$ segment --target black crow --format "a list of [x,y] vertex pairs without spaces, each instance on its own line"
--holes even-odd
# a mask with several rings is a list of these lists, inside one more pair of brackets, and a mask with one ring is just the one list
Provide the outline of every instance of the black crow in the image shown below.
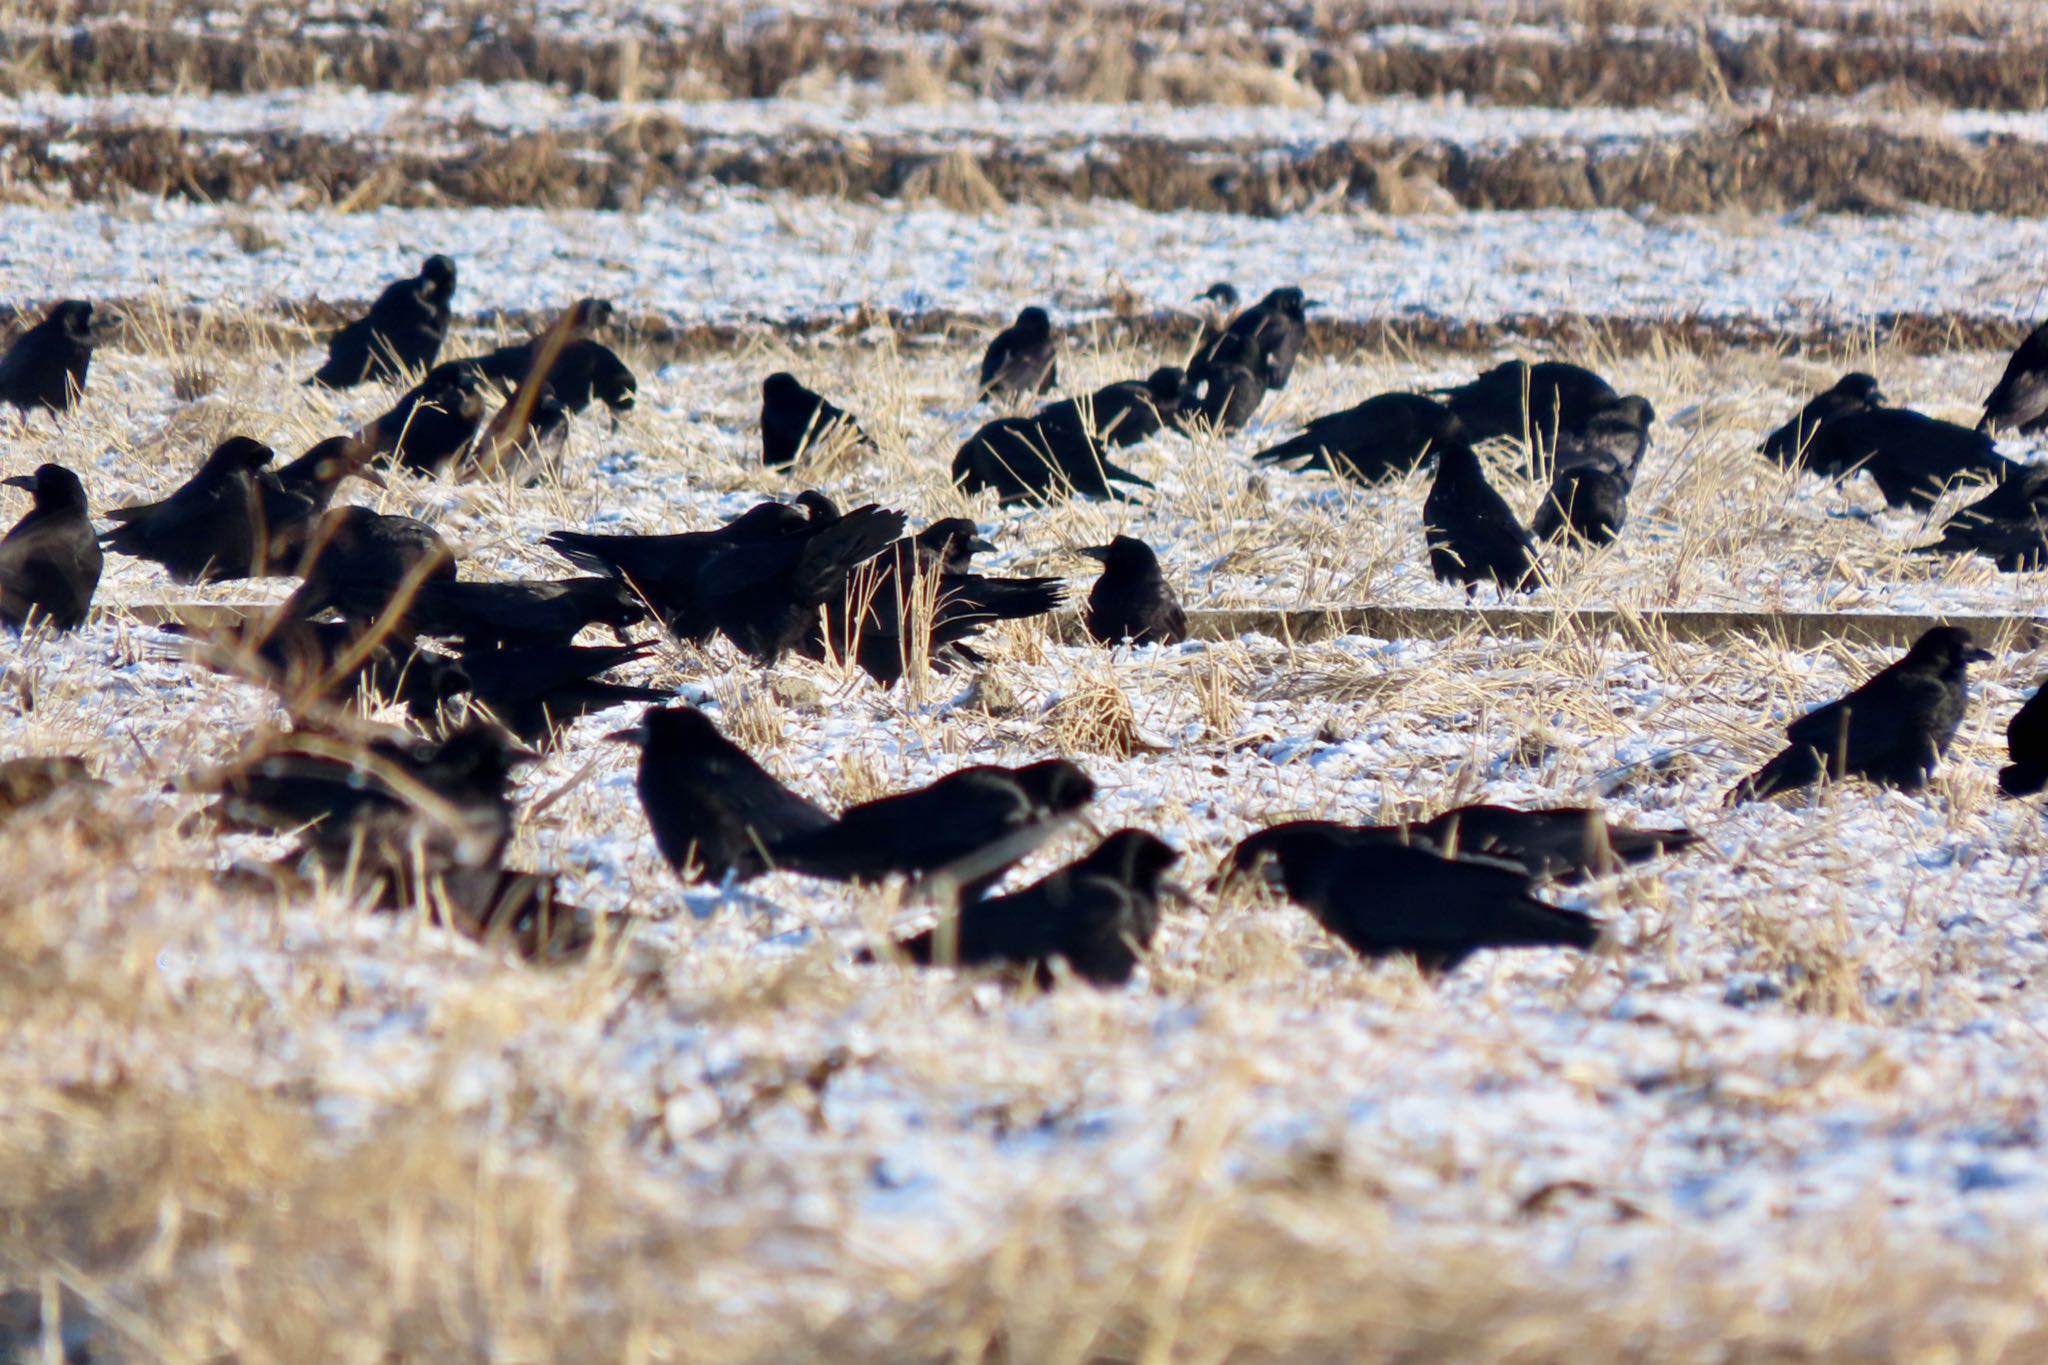
[[368,466],[376,452],[367,444],[348,435],[324,439],[292,462],[258,473],[265,528],[269,538],[267,565],[269,573],[296,573],[311,538],[329,508],[340,482],[354,476],[379,487],[385,486],[382,476]]
[[1160,367],[1143,381],[1124,381],[1105,386],[1087,397],[1063,400],[1040,409],[1032,418],[1047,435],[1050,443],[1058,447],[1078,449],[1091,439],[1099,446],[1126,447],[1145,440],[1176,421],[1190,388],[1185,372],[1175,367]]
[[58,630],[71,630],[84,623],[103,568],[103,556],[90,521],[86,493],[77,475],[62,466],[45,462],[33,474],[5,478],[0,484],[30,491],[33,507],[0,540],[0,624],[18,632],[31,617]]
[[707,560],[697,579],[697,601],[713,624],[746,653],[767,664],[791,649],[816,650],[820,608],[844,600],[852,571],[887,547],[904,529],[905,515],[869,504],[833,520],[815,519],[804,533],[779,540],[727,545]]
[[2000,380],[1986,399],[1978,430],[1990,432],[2016,428],[2021,434],[2035,434],[2048,429],[2048,322],[2031,331],[2011,356]]
[[1785,727],[1791,744],[1756,773],[1744,779],[1730,793],[1727,804],[1734,805],[1851,774],[1912,791],[1923,787],[1949,746],[1967,707],[1967,664],[1988,661],[1994,656],[1974,646],[1967,630],[1939,625],[1922,634],[1903,658],[1886,667],[1848,695],[1810,711]]
[[1480,582],[1491,581],[1498,591],[1534,589],[1539,578],[1532,537],[1500,494],[1488,483],[1478,457],[1468,443],[1450,443],[1439,451],[1436,475],[1424,504],[1424,526],[1432,571],[1439,581],[1464,583],[1469,597]]
[[475,721],[438,742],[402,737],[362,743],[317,731],[295,733],[279,742],[263,744],[228,768],[200,779],[194,788],[219,794],[216,812],[228,827],[278,832],[302,829],[304,846],[334,870],[350,865],[407,874],[419,869],[431,876],[448,869],[494,866],[510,838],[513,820],[509,778],[517,766],[533,757],[497,726]]
[[407,391],[388,412],[373,420],[359,435],[378,452],[382,460],[422,474],[437,474],[466,450],[482,425],[485,404],[478,372],[463,362],[449,362],[430,370],[420,384]]
[[989,343],[980,368],[978,396],[1001,398],[1030,395],[1047,392],[1056,382],[1056,355],[1059,341],[1051,328],[1049,316],[1042,307],[1025,307],[1010,327],[1003,330]]
[[417,276],[392,283],[384,289],[365,316],[348,324],[329,336],[327,361],[308,382],[332,389],[347,389],[371,379],[388,381],[432,366],[446,337],[451,315],[451,300],[456,281],[456,267],[448,257],[437,255],[427,258]]
[[[500,646],[531,647],[566,646],[587,626],[605,626],[618,633],[647,619],[646,608],[619,581],[606,577],[583,577],[562,580],[470,582],[443,578],[421,582],[393,632],[405,640],[421,635],[462,641],[471,647]],[[380,615],[393,598],[392,584],[357,579],[328,585],[332,600],[345,614],[361,619]]]
[[668,700],[674,689],[604,681],[598,675],[645,656],[654,646],[642,643],[591,647],[548,645],[463,651],[453,667],[472,700],[524,742],[540,745],[583,716],[629,704],[657,703]]
[[769,375],[762,384],[761,426],[764,464],[770,468],[786,470],[795,464],[806,450],[832,448],[840,439],[872,450],[874,445],[857,421],[840,408],[809,389],[786,371]]
[[1179,424],[1184,430],[1191,429],[1194,418],[1219,431],[1239,431],[1250,422],[1270,386],[1265,358],[1256,342],[1233,329],[1215,340],[1188,369],[1189,396],[1182,404]]
[[1076,495],[1099,499],[1121,499],[1124,495],[1113,483],[1152,488],[1151,482],[1110,462],[1100,441],[1089,439],[1085,431],[1061,425],[1047,428],[1034,418],[1013,417],[995,420],[981,427],[958,451],[952,466],[953,481],[965,494],[993,488],[1004,506],[1027,502],[1052,503]]
[[[1885,398],[1875,377],[1863,372],[1852,372],[1845,375],[1830,388],[1810,400],[1795,417],[1769,434],[1760,448],[1760,452],[1783,467],[1813,468],[1813,440],[1820,428],[1830,421],[1862,413],[1883,405]],[[1847,469],[1816,469],[1812,472],[1837,477],[1847,473]]]
[[608,737],[641,747],[637,790],[661,855],[682,875],[695,868],[694,880],[754,877],[774,865],[768,850],[801,834],[827,827],[832,820],[825,812],[776,780],[693,706],[649,707],[639,725]]
[[879,882],[894,874],[936,882],[942,887],[941,900],[976,899],[1009,868],[1056,835],[1094,798],[1095,786],[1083,770],[1067,760],[1053,759],[1013,769],[986,765],[961,769],[924,787],[848,808],[831,824],[773,843],[769,850],[774,865],[834,880]]
[[232,437],[214,450],[191,479],[159,502],[108,510],[106,516],[122,524],[102,536],[102,543],[118,552],[158,562],[181,584],[239,578],[269,572],[264,560],[270,544],[263,523],[263,503],[259,476],[275,455],[270,447],[246,437]]
[[1622,480],[1624,493],[1632,488],[1648,446],[1655,413],[1651,404],[1640,395],[1592,401],[1581,428],[1560,430],[1545,459],[1532,454],[1530,469],[1533,477],[1553,477],[1566,471],[1584,468],[1608,468]]
[[[947,518],[934,523],[914,537],[899,539],[850,577],[847,594],[839,601],[827,603],[828,629],[824,639],[806,639],[800,647],[813,657],[823,658],[826,645],[841,658],[849,657],[885,688],[896,683],[919,653],[935,666],[949,666],[959,656],[974,657],[963,643],[995,621],[1024,619],[1058,609],[1066,596],[1063,580],[1048,577],[998,578],[972,572],[973,554],[994,549],[968,518]],[[928,630],[921,642],[914,634],[921,624]]]
[[1526,810],[1476,803],[1448,810],[1427,820],[1380,826],[1350,826],[1324,821],[1299,821],[1275,826],[1246,838],[1225,858],[1218,881],[1253,872],[1266,850],[1296,837],[1296,830],[1322,830],[1332,842],[1411,844],[1426,847],[1444,856],[1515,864],[1531,879],[1576,883],[1687,848],[1699,838],[1688,829],[1635,829],[1609,824],[1597,809],[1572,807]]
[[1100,987],[1126,983],[1156,934],[1163,877],[1180,855],[1150,833],[1127,829],[1113,833],[1084,858],[1011,895],[969,903],[934,928],[893,945],[917,965],[1007,965],[1031,968],[1042,987],[1055,982],[1050,963],[1063,959],[1077,977]]
[[1582,367],[1562,362],[1540,362],[1534,365],[1518,360],[1497,365],[1467,384],[1436,391],[1467,429],[1468,440],[1474,443],[1501,437],[1522,440],[1533,438],[1547,448],[1556,445],[1561,433],[1583,432],[1598,406],[1619,396],[1610,384],[1598,375]]
[[469,681],[454,660],[422,650],[407,651],[402,643],[367,638],[366,626],[356,621],[315,621],[287,609],[278,614],[207,632],[173,622],[162,629],[194,640],[194,657],[210,667],[261,682],[276,692],[298,714],[321,702],[348,707],[363,699],[373,708],[389,703],[403,704],[410,715],[424,725],[433,723],[443,707],[468,689]]
[[1615,539],[1626,520],[1626,503],[1631,481],[1610,461],[1579,463],[1558,469],[1531,524],[1531,533],[1540,540],[1558,540],[1570,534],[1592,545],[1606,545]]
[[717,627],[698,599],[698,577],[707,562],[731,545],[763,543],[803,534],[816,528],[802,506],[768,501],[755,506],[723,526],[711,530],[661,535],[603,535],[562,531],[548,533],[543,542],[581,569],[614,577],[647,602],[675,638],[699,644],[708,642]]
[[[1294,286],[1274,289],[1259,302],[1233,318],[1221,335],[1245,342],[1240,358],[1230,363],[1243,365],[1258,377],[1261,397],[1266,389],[1284,390],[1307,335],[1305,311],[1319,305]],[[1190,377],[1198,384],[1212,376],[1218,363],[1218,342],[1212,341],[1190,367]]]
[[1331,933],[1366,958],[1409,955],[1427,975],[1447,974],[1477,950],[1560,946],[1590,951],[1600,940],[1601,925],[1583,913],[1549,905],[1530,895],[1531,880],[1523,868],[1491,859],[1448,856],[1428,845],[1347,838],[1347,831],[1306,823],[1261,832],[1245,870],[1260,871]]
[[2002,484],[2021,468],[1996,452],[1990,435],[1906,409],[1874,407],[1823,422],[1808,442],[1807,465],[1813,472],[1838,479],[1861,467],[1871,475],[1890,506],[1929,508],[1953,482],[1980,477]]
[[420,566],[428,581],[454,581],[457,572],[454,553],[432,526],[413,518],[376,512],[358,505],[329,510],[309,536],[295,572],[307,580],[300,606],[305,615],[341,601],[344,591],[354,585],[394,586]]
[[1466,440],[1463,426],[1447,407],[1426,396],[1391,392],[1371,398],[1348,409],[1312,419],[1300,435],[1256,453],[1253,460],[1264,465],[1302,459],[1299,469],[1324,469],[1364,484],[1411,474],[1433,458],[1445,444]]
[[0,401],[14,405],[26,418],[37,407],[59,414],[68,410],[84,390],[94,347],[105,340],[119,324],[119,316],[86,301],[70,300],[55,305],[42,321],[19,336],[0,361]]
[[2009,755],[2013,762],[2001,769],[1998,778],[2000,789],[2011,796],[2031,795],[2048,787],[2048,680],[2044,682],[2008,721],[2006,734]]
[[[568,411],[579,414],[587,410],[593,402],[602,402],[615,417],[632,410],[637,400],[637,379],[621,358],[606,345],[588,336],[575,338],[562,347],[542,380],[552,388],[557,399]],[[539,338],[532,338],[458,363],[471,366],[483,377],[508,393],[526,380],[534,362]],[[602,321],[601,317],[593,319],[593,326]]]
[[2022,466],[1977,501],[1959,510],[1944,525],[1941,540],[1915,549],[1917,553],[1978,554],[1993,560],[2002,572],[2024,572],[2048,567],[2048,465]]
[[1083,548],[1077,552],[1101,562],[1105,568],[1089,594],[1084,621],[1088,634],[1098,642],[1114,646],[1126,640],[1136,644],[1175,644],[1187,638],[1187,619],[1178,599],[1165,577],[1155,553],[1144,541],[1120,534],[1107,545]]

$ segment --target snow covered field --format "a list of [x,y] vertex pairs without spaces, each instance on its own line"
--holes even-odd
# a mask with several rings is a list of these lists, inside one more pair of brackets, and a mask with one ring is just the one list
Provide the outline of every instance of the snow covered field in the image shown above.
[[[1019,995],[972,976],[850,961],[902,904],[777,873],[732,894],[681,884],[653,848],[614,713],[590,718],[522,777],[514,863],[561,872],[569,899],[631,925],[587,962],[539,970],[407,918],[363,916],[341,890],[262,895],[217,881],[285,845],[214,832],[176,785],[282,719],[267,692],[196,667],[125,604],[274,601],[284,582],[189,589],[110,557],[99,619],[69,638],[0,639],[0,755],[81,753],[108,788],[0,828],[0,1357],[90,1338],[91,1359],[1170,1360],[2036,1360],[2048,1355],[2040,1276],[2048,1201],[2048,966],[2040,808],[1996,794],[2004,726],[2045,662],[1998,644],[1942,777],[1915,797],[1851,784],[1804,801],[1724,809],[1726,789],[1774,748],[1784,721],[1868,675],[1889,653],[1590,637],[1218,641],[1108,653],[1033,622],[992,635],[987,668],[893,691],[803,660],[764,670],[725,645],[663,648],[627,673],[701,704],[781,778],[833,809],[979,763],[1072,754],[1100,783],[1094,824],[1150,828],[1178,848],[1187,889],[1132,987]],[[103,508],[156,496],[231,432],[296,451],[382,412],[392,393],[301,388],[320,353],[299,317],[361,300],[435,250],[459,259],[457,355],[587,293],[619,304],[641,404],[622,424],[580,419],[562,479],[530,491],[404,478],[348,497],[435,521],[474,578],[561,575],[547,529],[695,529],[800,486],[758,464],[758,380],[786,367],[861,415],[882,453],[821,480],[836,499],[979,518],[1001,572],[1092,575],[1073,550],[1126,530],[1154,543],[1189,607],[1460,604],[1423,561],[1420,479],[1370,492],[1249,462],[1308,418],[1383,391],[1453,384],[1508,356],[1579,360],[1662,415],[1619,545],[1560,557],[1533,605],[2043,615],[2048,577],[1908,554],[1943,517],[1888,512],[1865,480],[1835,488],[1764,465],[1755,443],[1845,369],[1875,371],[1894,401],[1969,423],[2005,357],[1929,338],[1925,323],[2017,334],[2041,312],[2044,221],[1914,207],[1880,214],[1372,213],[1347,203],[1274,219],[1061,201],[966,209],[707,187],[630,211],[351,208],[288,193],[215,207],[133,193],[10,205],[0,224],[0,296],[32,311],[57,296],[117,300],[130,319],[74,415],[9,435],[0,473],[64,462]],[[1232,842],[1281,818],[1393,819],[1478,801],[1599,805],[1617,822],[1695,828],[1701,845],[1621,878],[1551,895],[1612,925],[1611,952],[1496,954],[1430,986],[1404,965],[1365,966],[1285,902],[1201,887]],[[1070,392],[1185,358],[1193,293],[1214,280],[1308,288],[1331,324],[1244,434],[1147,442],[1128,461],[1160,485],[1144,504],[1003,512],[947,486],[952,451],[984,419],[968,382],[987,330],[1029,301],[1053,307]],[[229,135],[290,125],[367,139],[413,117],[412,99],[345,89],[186,99],[52,85],[0,107],[0,122],[132,123],[161,118]],[[1620,136],[1686,124],[1699,110],[1472,102],[1233,110],[1228,134],[1273,144],[1418,119],[1457,142]],[[1100,138],[1158,118],[1056,99],[846,109],[812,89],[695,111],[713,126]],[[472,139],[575,122],[581,98],[510,83],[427,107]],[[1367,326],[1424,324],[1454,345],[1345,344]],[[1382,40],[1467,42],[1463,29],[1401,12]],[[1527,5],[1515,19],[1569,48],[1587,31]],[[1496,481],[1525,515],[1539,490],[1497,451]],[[1077,830],[1019,869],[1020,882],[1086,850]],[[1770,7],[1715,6],[1717,25],[1773,27]],[[1070,717],[1129,713],[1121,741]],[[627,33],[656,22],[621,4],[602,19]],[[1995,116],[2038,138],[2039,107]]]

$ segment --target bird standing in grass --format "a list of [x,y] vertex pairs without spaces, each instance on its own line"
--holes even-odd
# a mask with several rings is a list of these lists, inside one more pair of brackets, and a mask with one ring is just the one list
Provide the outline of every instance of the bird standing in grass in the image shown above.
[[332,389],[348,389],[369,380],[390,381],[433,365],[445,340],[452,314],[451,302],[457,274],[455,263],[444,255],[429,256],[417,276],[392,283],[382,291],[365,316],[347,324],[328,338],[328,359],[308,382]]
[[873,444],[855,419],[784,371],[769,375],[762,383],[761,427],[763,446],[763,463],[770,468],[788,470],[809,450],[831,447],[843,432],[847,441],[873,450]]
[[1524,867],[1493,858],[1453,857],[1422,842],[1408,844],[1380,838],[1354,838],[1346,828],[1303,822],[1262,831],[1231,855],[1241,871],[1263,874],[1332,934],[1367,959],[1406,954],[1428,975],[1448,973],[1477,951],[1506,948],[1566,947],[1587,951],[1598,943],[1602,927],[1585,913],[1549,905],[1530,894],[1531,881]]
[[1967,707],[1967,664],[1992,660],[1991,653],[1975,647],[1967,630],[1939,625],[1925,632],[1902,657],[1844,697],[1812,710],[1785,727],[1791,744],[1729,793],[1730,806],[1850,775],[1908,790],[1919,790],[1932,775],[1957,730]]
[[2007,744],[2012,763],[2001,769],[1998,780],[2001,790],[2012,796],[2032,795],[2048,787],[2048,679],[2044,682],[2013,716],[2007,727]]
[[1425,532],[1432,570],[1438,581],[1463,583],[1469,598],[1481,582],[1492,582],[1499,592],[1534,589],[1539,579],[1532,537],[1500,494],[1488,483],[1479,460],[1469,443],[1454,442],[1439,450],[1436,475],[1424,504]]
[[663,858],[680,873],[695,867],[697,880],[753,877],[772,867],[771,848],[831,825],[831,816],[775,779],[694,707],[649,708],[638,725],[608,737],[641,748],[637,792]]
[[1023,308],[1012,325],[998,334],[986,349],[980,370],[978,393],[980,397],[1001,399],[1045,393],[1056,383],[1056,361],[1058,342],[1045,309],[1034,306]]
[[2014,430],[2031,435],[2048,429],[2048,322],[2035,327],[2014,351],[1998,383],[1987,397],[1978,429],[1987,432]]
[[259,477],[275,456],[271,447],[239,435],[219,444],[190,480],[159,502],[113,509],[105,514],[120,524],[102,536],[102,543],[117,552],[158,562],[180,583],[228,580],[267,573],[268,537],[263,524],[263,497]]
[[105,339],[119,323],[119,316],[85,301],[71,300],[58,303],[41,322],[20,335],[0,361],[0,401],[14,405],[26,419],[38,407],[57,415],[67,411],[84,391],[95,346]]
[[1077,977],[1099,987],[1127,983],[1156,933],[1164,876],[1180,855],[1149,832],[1126,829],[1110,835],[1087,856],[1013,895],[969,903],[935,928],[893,945],[916,965],[1013,966],[1030,969],[1041,986],[1053,985],[1052,962],[1063,960]]
[[1083,548],[1078,552],[1105,565],[1089,596],[1084,621],[1091,638],[1112,646],[1127,640],[1135,644],[1175,644],[1187,638],[1186,615],[1176,595],[1167,582],[1155,552],[1144,541],[1120,534],[1107,545]]
[[91,524],[85,490],[77,475],[62,466],[45,462],[33,474],[0,480],[0,484],[30,491],[33,507],[0,541],[0,624],[17,631],[32,617],[58,630],[73,630],[85,621],[102,571],[103,555]]

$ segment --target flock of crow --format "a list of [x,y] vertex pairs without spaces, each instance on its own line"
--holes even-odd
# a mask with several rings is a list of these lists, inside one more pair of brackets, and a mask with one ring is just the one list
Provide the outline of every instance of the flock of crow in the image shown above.
[[[1141,829],[1111,832],[1084,858],[1008,895],[988,894],[1013,866],[1086,814],[1096,785],[1070,760],[964,768],[926,786],[831,813],[783,785],[693,706],[605,675],[656,647],[628,633],[647,624],[699,645],[721,636],[762,664],[790,654],[852,663],[888,687],[913,670],[975,663],[975,636],[993,622],[1042,616],[1065,602],[1061,579],[978,574],[973,557],[994,550],[971,519],[949,517],[911,534],[903,513],[872,504],[844,510],[817,490],[759,504],[721,526],[653,536],[551,531],[544,543],[582,574],[537,582],[468,580],[432,525],[334,501],[350,477],[381,485],[386,471],[533,482],[560,465],[569,416],[601,403],[616,419],[635,404],[635,376],[600,339],[610,308],[585,299],[528,342],[443,362],[457,267],[438,255],[328,339],[328,358],[308,384],[411,383],[388,412],[279,466],[265,443],[233,436],[158,502],[104,510],[97,530],[80,477],[53,463],[3,482],[30,492],[34,506],[0,542],[0,620],[13,629],[71,630],[88,618],[106,549],[155,562],[182,583],[281,575],[302,580],[281,606],[210,632],[180,626],[196,659],[264,681],[283,697],[292,726],[184,787],[210,795],[219,828],[297,835],[297,853],[229,876],[291,886],[344,876],[380,908],[424,908],[464,931],[545,958],[582,951],[602,926],[559,898],[553,874],[507,867],[514,771],[584,714],[644,702],[640,722],[607,738],[639,746],[638,794],[659,850],[684,878],[731,885],[774,869],[862,885],[898,880],[938,912],[934,928],[870,950],[914,963],[1003,964],[1044,981],[1125,982],[1151,944],[1177,852]],[[1253,460],[1370,483],[1433,469],[1422,529],[1438,579],[1508,593],[1542,583],[1541,543],[1615,539],[1651,434],[1652,406],[1573,364],[1511,362],[1447,391],[1386,394],[1322,417]],[[1434,974],[1485,948],[1597,945],[1601,922],[1537,893],[1686,847],[1690,831],[1620,829],[1591,809],[1516,810],[1476,804],[1402,826],[1296,821],[1259,831],[1228,854],[1210,889],[1243,882],[1278,890],[1362,956],[1404,955]],[[1188,363],[986,423],[958,449],[954,483],[1013,504],[1131,497],[1151,485],[1110,456],[1163,431],[1237,431],[1290,376],[1308,334],[1303,291],[1281,287],[1241,312],[1233,288],[1217,284]],[[2016,465],[1995,451],[1994,432],[2048,430],[2048,324],[2019,347],[1975,431],[1887,405],[1873,377],[1849,374],[1763,441],[1769,460],[1831,479],[1867,472],[1891,505],[1927,507],[1959,481],[1989,485],[1927,551],[1985,554],[2009,571],[2048,566],[2048,466]],[[1938,626],[1855,691],[1792,722],[1786,749],[1729,793],[1731,805],[1849,776],[1916,790],[1934,773],[1965,713],[1967,664],[1988,658],[1962,630]],[[119,320],[76,300],[57,305],[0,359],[0,401],[61,415],[83,395],[93,352]],[[1097,642],[1174,644],[1189,623],[1150,546],[1124,535],[1082,552],[1103,563],[1082,617]],[[871,443],[856,417],[781,372],[762,383],[763,462],[779,471]],[[1021,408],[1056,386],[1059,336],[1035,306],[988,344],[979,396]],[[2048,688],[2012,719],[2003,789],[2017,796],[2048,787]],[[1530,527],[1489,482],[1474,445],[1506,437],[1549,488]],[[75,757],[0,762],[0,814],[83,777]],[[362,705],[403,705],[421,731],[370,732],[344,714]],[[616,643],[575,644],[591,626],[611,631]]]

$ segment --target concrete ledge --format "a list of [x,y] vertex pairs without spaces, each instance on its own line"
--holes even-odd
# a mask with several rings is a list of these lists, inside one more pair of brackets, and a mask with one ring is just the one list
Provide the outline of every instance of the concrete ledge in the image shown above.
[[[1250,632],[1308,644],[1350,634],[1377,638],[1442,640],[1473,634],[1522,639],[1539,639],[1617,634],[1630,641],[1711,644],[1738,638],[1777,642],[1789,649],[1807,650],[1838,642],[1876,648],[1903,648],[1929,628],[1943,624],[1965,627],[1983,645],[2007,652],[2028,651],[2048,645],[2048,617],[1835,612],[1638,611],[1606,609],[1554,610],[1519,607],[1351,607],[1204,609],[1187,612],[1191,636],[1201,640],[1232,640]],[[152,603],[114,609],[144,625],[180,624],[207,630],[258,617],[266,608],[259,605]],[[1055,636],[1071,644],[1085,639],[1078,612],[1062,612],[1051,619]]]

